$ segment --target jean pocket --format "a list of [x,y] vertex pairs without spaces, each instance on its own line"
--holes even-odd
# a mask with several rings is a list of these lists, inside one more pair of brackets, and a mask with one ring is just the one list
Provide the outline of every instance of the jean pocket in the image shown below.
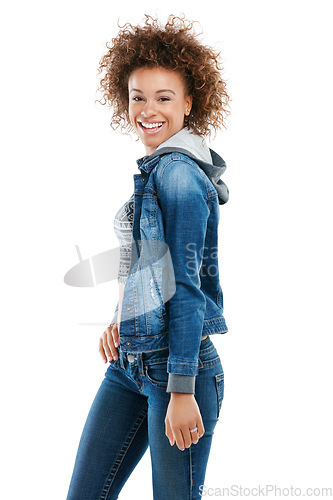
[[215,382],[217,398],[217,418],[219,417],[222,404],[222,402],[224,395],[224,371],[220,373],[215,375]]
[[106,378],[112,379],[114,375],[114,371],[116,371],[120,365],[119,364],[119,358],[116,359],[118,360],[112,360],[109,364],[104,375],[105,375]]
[[216,346],[211,346],[205,349],[200,349],[198,359],[198,366],[199,370],[205,369],[215,365],[221,363],[220,357],[215,347]]
[[168,382],[167,361],[163,362],[145,365],[145,375],[149,382],[153,385],[160,388],[166,388]]
[[116,360],[113,360],[113,358],[110,362],[109,360],[109,364],[108,369],[118,369],[120,365],[119,357],[119,353],[118,356]]

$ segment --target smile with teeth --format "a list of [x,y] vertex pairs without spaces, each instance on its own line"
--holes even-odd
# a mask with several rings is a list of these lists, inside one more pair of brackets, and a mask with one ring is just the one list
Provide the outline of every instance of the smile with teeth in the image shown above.
[[146,129],[156,129],[161,128],[164,122],[157,122],[153,123],[145,122],[138,121],[139,125],[143,128]]

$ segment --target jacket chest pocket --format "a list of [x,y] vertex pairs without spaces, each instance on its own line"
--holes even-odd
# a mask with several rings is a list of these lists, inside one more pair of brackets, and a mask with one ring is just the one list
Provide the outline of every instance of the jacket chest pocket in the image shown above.
[[146,196],[145,194],[142,203],[140,219],[140,227],[145,227],[145,226],[154,224],[156,220],[157,205],[157,201],[156,197],[151,194],[147,194]]

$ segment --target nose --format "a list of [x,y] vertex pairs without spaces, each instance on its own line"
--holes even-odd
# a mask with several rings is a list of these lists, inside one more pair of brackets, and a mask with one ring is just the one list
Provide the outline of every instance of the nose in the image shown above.
[[142,116],[145,118],[151,117],[152,116],[156,114],[156,111],[154,101],[148,100],[147,100],[141,112]]

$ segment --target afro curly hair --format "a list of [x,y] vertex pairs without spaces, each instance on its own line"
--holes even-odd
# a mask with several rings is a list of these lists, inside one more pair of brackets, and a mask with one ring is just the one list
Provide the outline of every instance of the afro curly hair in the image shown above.
[[210,136],[212,129],[216,132],[222,125],[225,129],[225,117],[231,113],[228,109],[230,99],[227,93],[225,82],[222,78],[220,72],[223,68],[220,58],[220,53],[201,43],[197,39],[198,35],[193,31],[193,22],[186,20],[183,13],[181,17],[170,14],[163,28],[156,19],[145,13],[145,18],[143,26],[127,23],[123,26],[117,25],[120,29],[117,36],[105,44],[109,51],[100,59],[97,75],[102,75],[98,89],[103,95],[103,100],[100,104],[108,104],[113,110],[110,126],[113,130],[119,127],[127,133],[133,130],[129,117],[128,81],[131,74],[135,69],[142,67],[159,67],[178,71],[183,76],[185,95],[192,95],[193,101],[190,115],[184,117],[184,126],[196,133],[203,136]]

